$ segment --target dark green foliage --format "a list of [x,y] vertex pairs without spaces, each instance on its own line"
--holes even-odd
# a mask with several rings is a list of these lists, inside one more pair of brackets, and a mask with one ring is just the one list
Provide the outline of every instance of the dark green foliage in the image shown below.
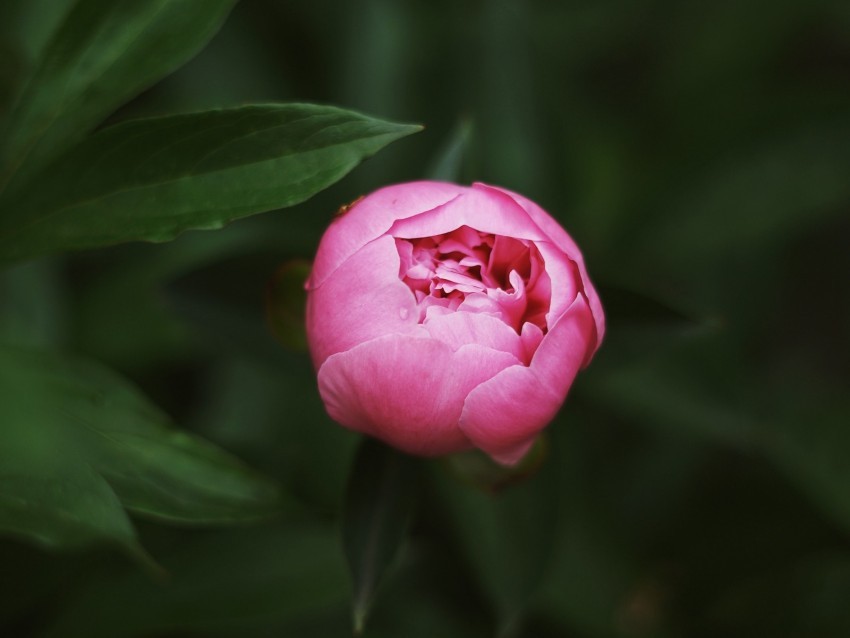
[[97,365],[48,353],[5,346],[0,347],[0,386],[3,390],[0,460],[4,471],[0,486],[0,528],[55,546],[74,545],[104,539],[132,546],[134,534],[121,506],[149,517],[190,524],[241,522],[267,517],[277,512],[280,504],[274,487],[252,474],[232,457],[191,435],[170,428],[167,417],[122,379]]
[[[20,93],[6,123],[1,154],[0,182],[2,186],[43,166],[46,161],[85,136],[122,104],[192,57],[219,28],[236,0],[142,0],[130,3],[116,3],[109,0],[74,0],[66,10],[67,2],[44,3],[45,7],[28,6],[19,0],[11,2],[20,5],[19,13],[42,11],[57,14],[62,18],[31,65],[27,78],[20,83]],[[31,14],[19,20],[39,20]],[[45,19],[54,21],[54,15]]]
[[[0,635],[17,637],[350,636],[352,602],[367,637],[690,638],[846,638],[850,633],[850,364],[850,9],[841,0],[685,3],[662,0],[331,1],[233,0],[2,0],[0,7],[0,387]],[[507,478],[478,458],[413,462],[342,429],[325,415],[303,345],[301,284],[322,232],[340,206],[384,184],[424,178],[491,182],[523,192],[559,218],[581,246],[608,315],[609,335],[549,432],[539,465]],[[390,122],[424,122],[427,131],[390,145],[419,128]],[[414,508],[413,464],[421,466]]]

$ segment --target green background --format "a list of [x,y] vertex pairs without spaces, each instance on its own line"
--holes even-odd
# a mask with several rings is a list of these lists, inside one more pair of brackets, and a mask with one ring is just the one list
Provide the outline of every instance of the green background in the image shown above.
[[[108,115],[109,121],[270,102],[328,103],[394,122],[421,123],[425,130],[390,145],[343,180],[296,207],[238,221],[215,232],[188,232],[167,243],[129,243],[41,257],[4,233],[31,212],[87,190],[74,168],[101,156],[97,145],[43,172],[32,162],[37,193],[8,201],[0,216],[0,247],[9,263],[0,281],[0,418],[0,610],[0,636],[350,636],[352,599],[373,598],[364,636],[847,638],[850,633],[850,58],[850,4],[837,0],[677,2],[658,0],[426,0],[241,0],[202,52],[162,81],[157,55],[215,32],[228,2],[147,2],[170,10],[172,25],[136,66],[114,75],[114,107],[90,116],[74,101],[81,121],[35,149],[33,158],[73,144]],[[367,446],[325,416],[300,330],[298,284],[336,208],[384,184],[432,176],[497,184],[523,193],[555,215],[581,246],[607,312],[608,335],[593,364],[581,374],[547,438],[541,466],[505,487],[475,472],[475,460],[413,462]],[[39,400],[45,370],[58,375],[66,363],[25,359],[21,349],[57,352],[99,362],[140,388],[150,405],[110,376],[98,414],[108,430],[117,420],[172,421],[218,448],[174,436],[117,453],[76,440]],[[93,0],[11,1],[0,7],[0,101],[6,102],[72,5],[99,5]],[[77,240],[59,248],[85,248],[135,238],[118,217]],[[42,518],[41,504],[76,499],[86,530]],[[363,559],[362,515],[373,507],[388,527],[373,537],[379,558]],[[131,511],[131,518],[109,518],[87,500],[98,489]],[[300,198],[278,193],[274,199],[232,217],[295,203]],[[108,373],[68,365],[68,379],[99,379]],[[143,175],[142,149],[125,155],[131,175]],[[26,533],[20,502],[46,537]],[[49,241],[47,231],[30,230],[32,246]],[[103,161],[91,180],[107,180],[111,164]],[[97,48],[74,73],[98,66]],[[382,503],[382,481],[399,488]],[[240,173],[222,185],[238,194]],[[69,36],[86,31],[83,18]],[[103,32],[119,33],[120,19]]]

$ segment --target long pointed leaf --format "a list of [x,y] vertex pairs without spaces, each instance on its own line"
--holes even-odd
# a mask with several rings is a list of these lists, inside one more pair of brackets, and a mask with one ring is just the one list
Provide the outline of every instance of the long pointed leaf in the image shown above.
[[186,229],[213,229],[240,217],[300,203],[341,178],[360,162],[394,140],[420,130],[418,126],[393,124],[336,108],[303,104],[255,106],[129,121],[97,133],[48,168],[40,180],[50,188],[34,187],[19,197],[2,202],[4,216],[0,220],[0,262],[21,259],[49,252],[97,247],[133,240],[168,241]]

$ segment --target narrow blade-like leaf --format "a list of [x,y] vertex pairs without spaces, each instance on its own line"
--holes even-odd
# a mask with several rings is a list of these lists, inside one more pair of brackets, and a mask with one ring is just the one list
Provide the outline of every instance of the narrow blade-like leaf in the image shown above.
[[455,182],[461,181],[462,170],[472,134],[472,124],[470,120],[463,120],[457,125],[434,158],[426,173],[430,179]]
[[346,497],[343,526],[344,547],[354,581],[353,616],[355,633],[361,633],[377,586],[404,539],[415,497],[416,467],[414,460],[372,439],[365,439],[361,445],[353,466]]
[[541,583],[553,554],[558,510],[557,491],[561,472],[553,459],[543,463],[540,472],[524,482],[517,483],[496,492],[464,485],[443,475],[435,475],[435,484],[441,501],[449,515],[460,546],[470,561],[473,573],[483,593],[493,604],[499,636],[518,635],[530,601]]

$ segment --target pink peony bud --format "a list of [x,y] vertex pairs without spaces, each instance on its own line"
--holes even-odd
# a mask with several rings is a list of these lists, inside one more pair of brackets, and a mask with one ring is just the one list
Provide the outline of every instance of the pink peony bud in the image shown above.
[[331,417],[346,427],[380,439],[408,453],[427,456],[440,455],[477,447],[505,465],[517,462],[560,408],[579,369],[589,362],[604,336],[604,314],[577,246],[559,224],[536,204],[510,191],[481,184],[465,187],[441,182],[413,182],[383,188],[358,201],[336,218],[323,236],[308,283],[307,333],[322,398]]

